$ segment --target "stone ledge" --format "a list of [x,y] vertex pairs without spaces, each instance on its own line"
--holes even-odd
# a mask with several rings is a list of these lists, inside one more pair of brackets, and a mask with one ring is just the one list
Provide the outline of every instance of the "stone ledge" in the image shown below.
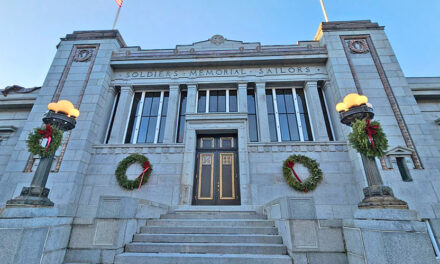
[[120,154],[147,153],[184,153],[184,144],[101,144],[99,145],[94,145],[92,152],[94,154]]
[[357,219],[362,219],[385,220],[398,220],[396,221],[402,220],[413,221],[418,220],[417,213],[416,211],[412,210],[390,209],[358,209],[354,214],[354,218]]
[[379,24],[375,22],[371,22],[371,20],[358,20],[356,21],[342,21],[322,22],[320,26],[320,27],[322,31],[330,31],[351,30],[359,30],[380,29],[384,29],[384,26],[379,26]]
[[248,144],[248,153],[269,152],[329,152],[348,152],[347,142],[273,142],[271,143],[252,143]]
[[343,228],[359,228],[364,230],[379,231],[385,231],[408,232],[418,232],[425,233],[427,232],[425,223],[417,221],[397,220],[390,221],[388,220],[367,220],[347,219],[343,221]]
[[122,47],[126,47],[126,44],[118,30],[91,30],[87,31],[75,31],[71,34],[67,34],[64,38],[61,38],[62,41],[68,41],[87,40],[108,39],[116,39],[121,46]]

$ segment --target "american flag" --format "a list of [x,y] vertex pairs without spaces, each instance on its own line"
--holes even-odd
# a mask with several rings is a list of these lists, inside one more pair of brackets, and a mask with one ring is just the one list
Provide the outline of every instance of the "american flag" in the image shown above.
[[122,6],[123,0],[115,0],[116,4],[120,7]]

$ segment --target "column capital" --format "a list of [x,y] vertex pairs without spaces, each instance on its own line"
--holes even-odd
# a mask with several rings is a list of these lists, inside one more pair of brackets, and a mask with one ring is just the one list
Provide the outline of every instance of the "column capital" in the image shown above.
[[179,84],[169,84],[169,89],[172,90],[178,90],[179,88]]
[[317,88],[317,83],[319,82],[316,81],[305,81],[305,85],[306,87],[309,86],[309,87],[312,86],[316,86]]
[[134,92],[134,90],[132,86],[121,86],[121,93],[124,92],[131,94],[135,93]]
[[114,96],[115,95],[116,95],[120,89],[119,90],[118,86],[114,85],[109,85],[107,90],[108,92],[112,92]]
[[266,86],[266,82],[257,82],[255,83],[256,87],[257,88],[265,88]]
[[238,83],[238,89],[247,89],[248,83],[246,82],[244,83]]
[[191,87],[197,87],[198,83],[186,83],[186,84],[188,88]]

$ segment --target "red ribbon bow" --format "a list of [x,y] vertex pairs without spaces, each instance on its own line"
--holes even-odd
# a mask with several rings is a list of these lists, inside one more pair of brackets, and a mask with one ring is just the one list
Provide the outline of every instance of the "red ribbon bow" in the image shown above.
[[138,190],[139,190],[142,184],[144,177],[144,176],[148,169],[150,169],[150,165],[148,161],[147,161],[143,163],[143,167],[144,169],[140,175],[139,174],[138,178],[141,177],[140,184],[139,182]]
[[368,135],[369,141],[371,144],[372,149],[374,149],[374,141],[372,136],[377,134],[377,130],[379,127],[379,125],[370,125],[370,119],[366,119],[366,125],[365,130]]
[[302,184],[302,182],[293,168],[294,166],[294,162],[292,161],[288,161],[286,164],[291,170],[294,175],[300,184],[301,182]]
[[48,140],[46,144],[46,148],[45,150],[47,153],[52,138],[53,130],[50,125],[51,124],[46,124],[46,129],[44,130],[38,130],[38,133],[44,137],[42,138],[48,138]]

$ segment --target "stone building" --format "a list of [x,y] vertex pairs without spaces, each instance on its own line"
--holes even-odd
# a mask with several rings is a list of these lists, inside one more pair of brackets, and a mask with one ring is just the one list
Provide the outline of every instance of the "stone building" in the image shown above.
[[[146,50],[127,45],[118,31],[75,31],[61,39],[53,62],[41,88],[4,90],[0,100],[0,255],[3,263],[291,263],[297,264],[334,263],[437,263],[440,229],[440,78],[405,78],[382,26],[368,21],[322,22],[313,41],[300,41],[295,45],[264,45],[226,39],[220,35],[188,45],[178,45],[173,49]],[[363,190],[367,183],[360,155],[349,146],[347,136],[351,129],[341,124],[334,106],[348,93],[359,93],[367,96],[389,140],[389,150],[383,158],[375,160],[385,185],[391,187],[396,197],[408,203],[409,210],[383,208],[359,209],[358,204],[364,197]],[[47,111],[47,103],[68,99],[81,111],[75,129],[64,133],[63,141],[55,156],[46,186],[54,207],[19,207],[6,205],[7,201],[21,195],[23,187],[29,186],[40,159],[27,151],[26,142],[29,132],[42,125],[41,119]],[[324,177],[315,190],[308,192],[296,191],[287,184],[282,171],[283,161],[293,154],[302,154],[319,162]],[[115,175],[117,164],[132,153],[145,154],[153,167],[150,178],[140,189],[126,190],[119,185]],[[135,163],[126,170],[129,181],[137,178],[143,167]],[[310,172],[298,163],[295,170],[304,181]]]

